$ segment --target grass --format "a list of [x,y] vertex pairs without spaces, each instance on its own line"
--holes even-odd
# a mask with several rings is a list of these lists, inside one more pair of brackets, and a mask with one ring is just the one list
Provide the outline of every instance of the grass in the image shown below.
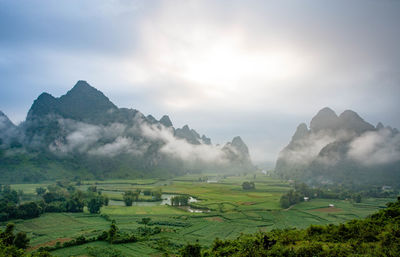
[[21,190],[25,193],[23,194],[36,194],[36,188],[41,187],[46,188],[51,183],[44,183],[42,184],[14,184],[10,185],[12,189],[17,191]]
[[[204,246],[209,246],[216,237],[223,239],[236,237],[241,233],[252,233],[260,230],[264,231],[276,228],[288,228],[293,227],[304,228],[312,224],[319,224],[340,223],[351,219],[364,217],[385,206],[391,199],[363,199],[362,203],[358,204],[343,200],[316,199],[298,204],[287,210],[282,210],[279,206],[279,200],[281,195],[290,189],[289,184],[266,176],[239,176],[218,178],[218,183],[199,182],[200,175],[190,175],[167,181],[149,180],[134,180],[86,181],[80,186],[80,190],[86,190],[89,184],[96,184],[97,188],[112,199],[122,199],[122,193],[127,190],[143,189],[148,188],[153,190],[160,189],[165,193],[188,194],[200,200],[195,205],[212,210],[206,213],[191,213],[178,208],[164,205],[146,206],[103,206],[100,213],[106,217],[84,213],[47,213],[38,218],[24,221],[20,220],[16,221],[17,230],[27,232],[33,246],[53,243],[57,240],[64,240],[82,235],[87,236],[94,236],[109,228],[111,218],[115,220],[119,228],[123,231],[133,231],[140,226],[139,222],[143,217],[148,217],[162,229],[161,233],[151,237],[148,241],[117,245],[110,245],[104,242],[96,242],[57,250],[52,253],[58,256],[87,256],[89,247],[94,247],[98,249],[116,249],[120,251],[126,256],[159,256],[163,253],[156,249],[157,240],[166,239],[178,248],[188,242],[192,243],[197,241]],[[22,189],[27,194],[34,194],[35,188],[46,184],[20,184],[11,186],[16,189]],[[241,187],[242,181],[254,181],[257,189],[250,191],[244,191]],[[336,212],[317,211],[328,207],[330,203],[335,205]]]
[[18,231],[26,232],[31,239],[30,244],[32,246],[45,243],[60,238],[74,238],[80,236],[80,235],[89,236],[95,235],[109,227],[109,222],[107,221],[99,215],[93,215],[86,213],[46,213],[37,218],[15,222]]

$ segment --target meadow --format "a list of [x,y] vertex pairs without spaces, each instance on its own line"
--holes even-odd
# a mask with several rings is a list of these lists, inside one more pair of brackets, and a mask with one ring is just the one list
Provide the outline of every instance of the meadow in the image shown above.
[[[236,237],[242,233],[252,233],[258,231],[267,231],[277,228],[304,228],[312,224],[336,224],[352,219],[365,217],[381,208],[392,199],[373,198],[363,199],[361,203],[355,203],[349,200],[315,199],[297,204],[287,209],[280,208],[279,204],[280,196],[291,189],[291,184],[262,174],[221,177],[210,177],[206,180],[199,178],[203,176],[193,174],[168,180],[137,180],[83,181],[77,187],[82,190],[86,190],[91,185],[95,185],[101,193],[112,199],[109,206],[102,206],[100,214],[90,214],[86,209],[84,213],[46,213],[37,218],[26,220],[15,220],[17,230],[26,232],[31,239],[30,250],[35,250],[42,246],[50,246],[67,241],[82,235],[86,237],[96,236],[110,227],[111,220],[115,220],[120,230],[124,232],[132,232],[143,226],[140,222],[143,218],[150,218],[153,225],[161,227],[161,233],[151,236],[148,240],[131,243],[112,245],[105,242],[95,242],[60,249],[52,252],[57,256],[86,256],[94,249],[103,249],[105,254],[110,247],[119,251],[125,256],[159,256],[164,252],[174,253],[180,247],[188,243],[197,242],[206,248],[217,238],[224,239]],[[162,190],[163,194],[187,194],[198,200],[190,207],[204,212],[190,212],[186,209],[174,207],[156,202],[128,207],[124,206],[122,200],[123,191],[138,189]],[[35,188],[47,184],[17,184],[10,187],[23,191],[26,197],[35,197]],[[241,185],[245,181],[254,181],[257,189],[251,190],[243,190]]]

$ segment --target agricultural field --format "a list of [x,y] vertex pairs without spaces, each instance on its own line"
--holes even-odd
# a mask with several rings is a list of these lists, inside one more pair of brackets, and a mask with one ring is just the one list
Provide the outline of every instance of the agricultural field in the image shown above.
[[[267,176],[250,174],[246,176],[212,177],[205,179],[206,175],[190,175],[168,180],[139,180],[83,181],[77,187],[83,191],[94,184],[101,193],[110,198],[110,204],[101,208],[100,214],[90,214],[86,209],[84,213],[46,213],[38,218],[27,220],[15,220],[17,231],[25,231],[31,239],[30,250],[35,250],[43,246],[53,246],[81,236],[90,237],[96,236],[110,227],[111,221],[115,220],[116,224],[121,231],[129,233],[135,231],[144,225],[139,222],[144,218],[151,218],[150,228],[156,226],[161,227],[161,233],[153,235],[144,241],[112,245],[100,241],[59,249],[51,252],[57,256],[86,256],[97,249],[106,251],[113,249],[127,256],[159,256],[164,252],[173,252],[184,244],[197,242],[205,247],[209,246],[217,236],[219,239],[234,238],[243,233],[251,233],[259,231],[266,231],[278,228],[304,228],[312,224],[320,224],[339,223],[356,218],[365,217],[381,208],[385,208],[385,203],[394,199],[364,199],[360,204],[345,200],[315,199],[297,204],[287,209],[280,208],[279,204],[280,196],[292,188],[288,183]],[[163,198],[167,198],[173,195],[183,194],[191,196],[194,200],[189,208],[172,207],[164,201],[156,202],[140,202],[129,207],[123,206],[122,195],[124,191],[137,189],[162,190]],[[34,197],[36,188],[47,184],[17,184],[10,187],[24,191],[24,195]],[[251,181],[255,183],[256,188],[252,190],[242,190],[243,181]]]

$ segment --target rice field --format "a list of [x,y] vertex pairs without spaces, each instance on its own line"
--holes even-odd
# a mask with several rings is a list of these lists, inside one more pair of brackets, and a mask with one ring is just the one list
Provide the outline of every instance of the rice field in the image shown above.
[[[211,183],[199,181],[198,176],[191,175],[166,181],[152,180],[138,180],[86,181],[78,187],[82,190],[86,190],[89,185],[96,185],[98,190],[112,199],[115,203],[108,206],[102,206],[101,214],[77,213],[47,213],[38,218],[27,220],[15,220],[17,230],[26,232],[31,239],[31,251],[41,246],[52,245],[81,236],[95,236],[108,229],[111,220],[115,220],[118,227],[123,231],[133,231],[141,226],[140,222],[143,217],[151,218],[151,221],[162,229],[161,233],[153,236],[147,241],[126,244],[112,245],[105,242],[93,242],[78,246],[64,248],[51,252],[57,256],[86,256],[95,249],[115,249],[121,252],[123,256],[160,256],[163,252],[158,244],[165,241],[176,248],[188,243],[198,242],[205,247],[210,245],[215,238],[235,238],[241,233],[252,233],[258,231],[266,231],[278,228],[304,228],[312,224],[321,224],[338,223],[357,218],[362,218],[385,206],[385,203],[393,199],[363,199],[362,203],[358,204],[343,200],[316,199],[298,204],[287,210],[282,210],[279,206],[279,200],[282,194],[290,189],[289,184],[282,181],[261,175],[255,178],[251,176],[217,178]],[[210,210],[202,213],[190,212],[184,209],[158,203],[147,206],[143,205],[127,207],[122,204],[123,191],[139,189],[161,189],[163,193],[178,194],[186,194],[198,199],[194,206]],[[11,187],[22,190],[25,194],[33,196],[36,188],[48,184],[18,184]],[[256,190],[246,191],[241,188],[242,181],[255,181]]]

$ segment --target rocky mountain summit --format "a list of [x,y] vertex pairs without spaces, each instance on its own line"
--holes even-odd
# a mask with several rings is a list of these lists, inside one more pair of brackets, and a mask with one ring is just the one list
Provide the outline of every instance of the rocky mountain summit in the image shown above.
[[[119,108],[108,99],[102,92],[91,86],[85,81],[78,81],[74,87],[61,97],[55,97],[47,93],[42,93],[33,103],[24,122],[16,126],[8,119],[6,115],[0,112],[0,170],[3,180],[7,181],[11,179],[29,181],[50,176],[55,178],[66,175],[79,178],[104,177],[146,177],[157,176],[166,177],[187,172],[195,172],[203,170],[212,170],[220,172],[226,170],[233,171],[237,169],[253,169],[247,147],[243,141],[236,138],[225,147],[213,146],[209,137],[200,134],[186,125],[181,128],[175,128],[169,116],[165,115],[159,120],[150,115],[146,116],[136,109]],[[21,176],[15,176],[17,172]]]

